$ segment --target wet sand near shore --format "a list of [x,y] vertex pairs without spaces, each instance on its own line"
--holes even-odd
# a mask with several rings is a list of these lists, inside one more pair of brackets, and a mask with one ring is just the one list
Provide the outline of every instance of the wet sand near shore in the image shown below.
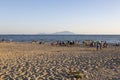
[[120,47],[111,47],[105,48],[101,50],[96,51],[96,49],[94,48],[85,47],[77,46],[70,47],[56,46],[52,46],[48,44],[27,43],[18,42],[20,43],[14,42],[3,42],[1,43],[0,44],[0,80],[120,80]]

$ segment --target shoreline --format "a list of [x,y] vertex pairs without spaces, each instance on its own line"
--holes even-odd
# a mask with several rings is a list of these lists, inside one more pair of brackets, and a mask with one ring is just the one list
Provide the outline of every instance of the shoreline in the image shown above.
[[110,44],[114,44],[119,43],[120,45],[120,38],[119,40],[120,35],[0,35],[0,41],[16,42],[32,42],[33,40],[37,42],[43,41],[46,42],[59,41],[57,40],[62,41],[80,41],[82,44],[82,42],[87,40],[98,41],[105,41]]

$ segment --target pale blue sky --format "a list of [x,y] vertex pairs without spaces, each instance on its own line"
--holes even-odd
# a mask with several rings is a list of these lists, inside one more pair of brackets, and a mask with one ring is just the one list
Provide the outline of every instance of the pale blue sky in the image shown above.
[[71,31],[78,34],[120,34],[120,0],[0,0],[0,34],[31,34],[44,33],[42,32],[48,33],[52,33],[62,31]]

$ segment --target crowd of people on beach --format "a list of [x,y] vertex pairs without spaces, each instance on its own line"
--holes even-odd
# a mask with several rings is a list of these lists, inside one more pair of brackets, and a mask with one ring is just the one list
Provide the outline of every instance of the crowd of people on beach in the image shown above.
[[51,45],[54,46],[71,46],[80,45],[80,41],[75,41],[77,42],[73,41],[68,41],[70,40],[66,41],[58,41],[60,40],[51,42]]
[[103,48],[107,48],[108,44],[106,41],[95,41],[97,42],[93,41],[87,40],[89,41],[83,41],[82,43],[79,41],[55,41],[51,42],[51,46],[69,46],[67,47],[72,46],[81,46],[82,45],[90,47],[96,47],[96,50],[101,50]]
[[[86,40],[82,41],[84,42],[78,41],[69,40],[63,41],[58,40],[56,41],[52,41],[50,42],[51,46],[65,46],[69,47],[74,46],[81,46],[82,45],[88,47],[95,47],[97,51],[98,50],[101,50],[103,48],[107,48],[108,47],[108,43],[105,41],[100,41]],[[44,41],[40,41],[32,40],[32,43],[44,44],[46,42]],[[118,46],[116,47],[120,46],[120,43],[116,43],[116,44],[111,45],[114,46]],[[0,42],[6,42],[6,40],[4,38],[0,40]],[[11,42],[11,41],[10,40],[10,42]]]
[[107,44],[105,40],[105,42],[101,41],[102,42],[97,42],[96,47],[97,50],[101,49],[100,50],[103,48],[107,48],[108,44]]

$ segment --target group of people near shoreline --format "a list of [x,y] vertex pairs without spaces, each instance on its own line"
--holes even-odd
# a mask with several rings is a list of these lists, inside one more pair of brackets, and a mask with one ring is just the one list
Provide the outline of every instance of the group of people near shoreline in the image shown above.
[[[68,40],[64,41],[56,40],[58,41],[53,41],[50,43],[52,47],[53,46],[68,46],[66,47],[75,46],[80,46],[81,45],[91,47],[95,47],[97,51],[98,50],[101,50],[103,48],[107,48],[108,44],[106,41],[96,41],[90,40],[86,40],[81,43],[80,41],[74,41],[70,40],[72,41]],[[40,41],[32,40],[32,43],[44,44],[46,42],[44,41]],[[118,43],[117,43],[112,46],[120,46],[120,44]],[[7,40],[3,39],[1,40],[0,41],[1,42],[3,42]]]
[[80,45],[80,42],[78,41],[74,42],[76,41],[61,41],[57,40],[59,41],[55,41],[50,44],[53,46],[71,46]]
[[[96,41],[98,42],[92,41],[83,41],[83,43],[81,43],[85,46],[94,47],[96,47],[96,50],[101,50],[103,48],[107,48],[108,45],[106,41]],[[50,43],[52,44],[50,45],[55,46],[80,46],[81,45],[80,41],[54,41]]]
[[101,41],[102,42],[97,42],[96,46],[96,50],[100,50],[99,49],[101,50],[103,48],[107,48],[108,44],[107,44],[105,40],[105,42]]

